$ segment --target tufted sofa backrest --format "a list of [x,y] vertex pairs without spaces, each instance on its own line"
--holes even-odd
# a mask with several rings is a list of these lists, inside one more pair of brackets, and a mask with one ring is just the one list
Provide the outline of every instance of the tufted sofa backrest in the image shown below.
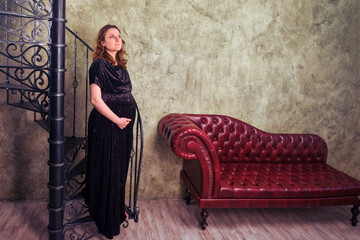
[[220,162],[256,162],[279,163],[296,163],[301,162],[326,163],[327,159],[327,146],[324,140],[317,135],[309,134],[274,134],[265,132],[237,119],[221,115],[209,115],[183,114],[191,120],[208,135],[217,151],[218,157]]

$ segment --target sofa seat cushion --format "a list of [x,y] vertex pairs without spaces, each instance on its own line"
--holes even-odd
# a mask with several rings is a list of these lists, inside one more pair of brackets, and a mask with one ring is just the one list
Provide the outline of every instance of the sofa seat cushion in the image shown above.
[[297,164],[283,163],[220,163],[220,181],[219,198],[258,198],[262,199],[295,198],[314,198],[344,196],[352,196],[357,195],[360,191],[360,181],[357,180],[343,173],[324,163],[295,163]]

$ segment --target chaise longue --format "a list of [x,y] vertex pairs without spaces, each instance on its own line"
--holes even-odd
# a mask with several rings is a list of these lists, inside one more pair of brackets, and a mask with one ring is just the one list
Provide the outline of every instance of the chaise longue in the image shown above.
[[351,209],[352,214],[351,225],[356,226],[360,202],[360,181],[353,178],[327,164],[327,158],[328,150],[325,141],[317,135],[309,134],[273,134],[258,129],[242,121],[228,116],[218,115],[183,114],[174,113],[165,116],[159,121],[158,130],[168,145],[177,157],[184,159],[181,176],[187,187],[188,192],[186,201],[189,205],[192,195],[201,211],[201,227],[204,231],[207,226],[208,209],[213,208],[304,208],[337,205],[354,205]]

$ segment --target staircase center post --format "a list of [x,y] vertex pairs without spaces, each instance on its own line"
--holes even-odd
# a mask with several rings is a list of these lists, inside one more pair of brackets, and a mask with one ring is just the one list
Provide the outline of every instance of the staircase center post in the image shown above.
[[65,4],[66,0],[53,1],[53,14],[51,32],[51,45],[50,50],[51,54],[50,75],[50,91],[49,95],[50,109],[49,120],[50,126],[49,149],[49,181],[48,185],[49,191],[49,202],[48,206],[49,214],[49,223],[48,227],[49,237],[50,240],[64,240],[63,231],[63,217],[64,213],[63,198],[63,192],[64,178],[63,174],[64,162],[64,93],[65,59]]

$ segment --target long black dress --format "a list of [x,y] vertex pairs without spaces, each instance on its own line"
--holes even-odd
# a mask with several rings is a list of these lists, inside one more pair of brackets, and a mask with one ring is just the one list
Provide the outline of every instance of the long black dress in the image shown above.
[[122,129],[102,115],[94,108],[89,116],[88,135],[88,149],[87,168],[85,186],[83,193],[85,202],[89,207],[90,214],[94,220],[100,233],[111,239],[120,233],[120,225],[126,219],[125,210],[125,186],[133,140],[133,124],[135,116],[136,107],[135,101],[131,93],[132,87],[127,70],[119,66],[114,67],[104,59],[97,59],[92,64],[89,71],[90,80],[90,84],[96,83],[101,88],[102,98],[112,111],[120,117],[124,117],[132,119],[126,128]]

